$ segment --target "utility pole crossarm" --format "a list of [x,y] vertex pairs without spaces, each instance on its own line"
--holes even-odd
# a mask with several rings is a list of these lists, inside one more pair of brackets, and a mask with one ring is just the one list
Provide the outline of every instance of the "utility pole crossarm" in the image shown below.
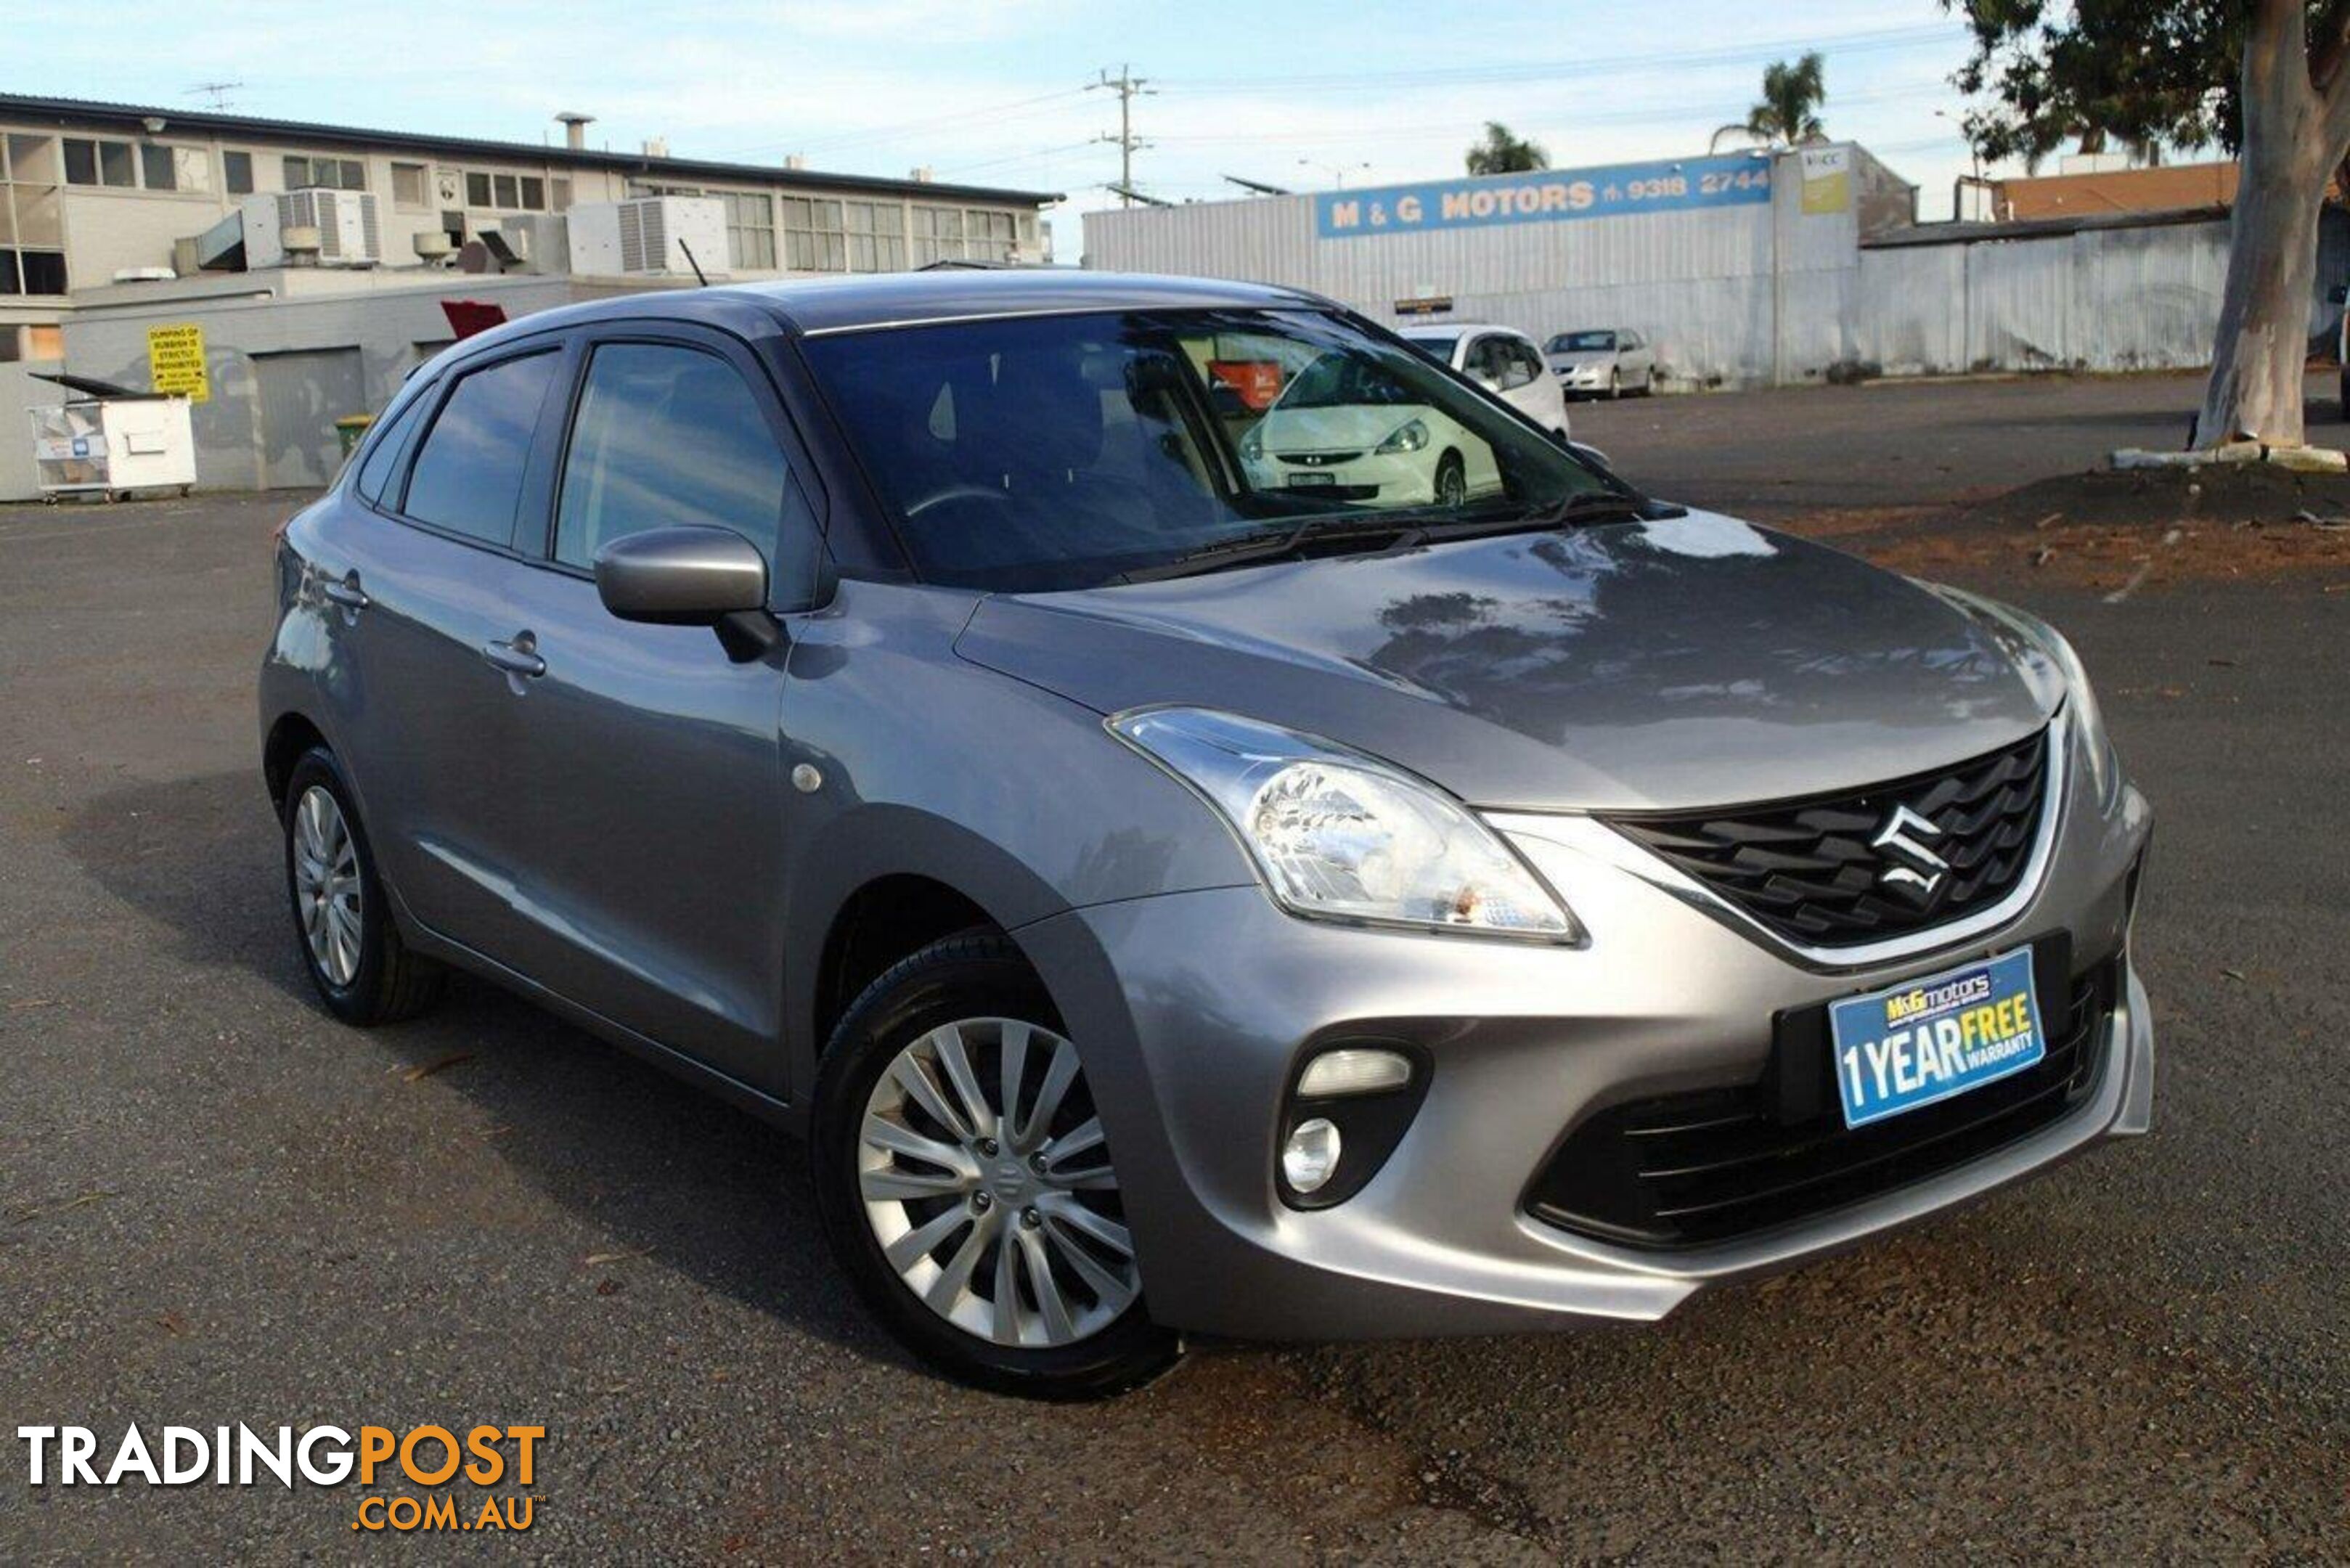
[[1119,129],[1116,134],[1104,133],[1098,140],[1118,145],[1121,156],[1120,175],[1118,190],[1122,205],[1131,206],[1134,200],[1132,165],[1133,152],[1149,144],[1134,134],[1132,127],[1132,102],[1135,97],[1154,91],[1147,87],[1148,78],[1134,77],[1130,65],[1121,65],[1119,74],[1113,78],[1105,67],[1099,71],[1097,82],[1087,84],[1088,89],[1106,89],[1117,92],[1119,102]]

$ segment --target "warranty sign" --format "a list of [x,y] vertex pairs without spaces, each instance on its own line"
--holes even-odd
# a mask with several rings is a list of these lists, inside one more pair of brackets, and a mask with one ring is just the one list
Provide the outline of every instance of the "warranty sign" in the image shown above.
[[147,331],[152,387],[157,393],[186,397],[196,404],[210,400],[203,328],[196,324],[156,326]]

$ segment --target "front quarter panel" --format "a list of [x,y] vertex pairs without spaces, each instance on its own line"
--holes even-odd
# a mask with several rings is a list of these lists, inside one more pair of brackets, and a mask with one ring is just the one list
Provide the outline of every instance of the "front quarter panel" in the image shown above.
[[816,1051],[815,998],[823,945],[836,914],[858,888],[886,875],[920,874],[955,888],[1008,930],[1077,908],[1180,890],[1253,884],[1253,875],[1236,842],[1196,796],[1107,733],[1098,714],[1047,691],[957,658],[952,648],[978,599],[965,591],[847,580],[827,611],[794,619],[783,727],[785,773],[804,763],[816,771],[816,788],[792,791],[786,916],[786,1017],[795,1020],[792,1082],[808,1083]]

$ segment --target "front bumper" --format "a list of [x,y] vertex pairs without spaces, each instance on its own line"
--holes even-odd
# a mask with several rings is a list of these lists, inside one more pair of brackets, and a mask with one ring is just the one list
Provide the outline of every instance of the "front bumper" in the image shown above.
[[[1712,1283],[1786,1266],[1964,1202],[2151,1120],[2153,1033],[2146,992],[2126,961],[2129,876],[2145,846],[2150,814],[2134,789],[2102,815],[2075,775],[2051,830],[2056,836],[2034,895],[2008,920],[1963,942],[1857,968],[1833,968],[1772,947],[1627,865],[1586,818],[1508,818],[1511,836],[1594,933],[1584,949],[1344,928],[1286,917],[1254,885],[1174,894],[1069,912],[1019,932],[1087,1054],[1087,1073],[1111,1142],[1154,1317],[1178,1328],[1256,1337],[1336,1338],[1522,1331],[1589,1319],[1656,1320]],[[1769,1068],[1773,1013],[1893,983],[2061,931],[2082,963],[2119,957],[2114,1010],[2092,1037],[2101,1059],[2092,1087],[2059,1118],[1966,1163],[1768,1231],[1680,1250],[1611,1244],[1533,1217],[1528,1184],[1582,1118],[1627,1099],[1754,1082]],[[1427,1098],[1392,1156],[1362,1190],[1336,1208],[1299,1211],[1280,1201],[1274,1175],[1284,1093],[1308,1044],[1341,1035],[1398,1035],[1424,1043],[1432,1067]]]
[[1424,451],[1400,453],[1363,452],[1345,462],[1305,465],[1272,455],[1245,463],[1250,484],[1259,489],[1285,491],[1339,501],[1376,501],[1397,505],[1421,505],[1434,503],[1437,454]]

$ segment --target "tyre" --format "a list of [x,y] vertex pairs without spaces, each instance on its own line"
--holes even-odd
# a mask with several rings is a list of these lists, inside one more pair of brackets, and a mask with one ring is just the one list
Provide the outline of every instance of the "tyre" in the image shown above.
[[817,1076],[810,1150],[816,1196],[829,1244],[868,1304],[905,1345],[933,1366],[968,1385],[1045,1399],[1103,1398],[1141,1386],[1171,1367],[1182,1354],[1179,1337],[1149,1322],[1116,1173],[1075,1044],[1066,1037],[1048,997],[1008,937],[974,930],[941,940],[897,964],[865,990],[834,1032]]
[[1467,503],[1467,490],[1464,462],[1457,452],[1448,452],[1440,458],[1434,482],[1434,494],[1437,504],[1450,508],[1459,508]]
[[1620,369],[1611,369],[1606,395],[1609,400],[1618,400],[1622,396],[1622,380]]
[[290,912],[306,968],[325,1005],[341,1021],[363,1027],[415,1016],[438,1000],[446,980],[442,967],[407,950],[396,927],[349,790],[331,753],[319,746],[303,754],[289,774],[284,806],[286,883]]

